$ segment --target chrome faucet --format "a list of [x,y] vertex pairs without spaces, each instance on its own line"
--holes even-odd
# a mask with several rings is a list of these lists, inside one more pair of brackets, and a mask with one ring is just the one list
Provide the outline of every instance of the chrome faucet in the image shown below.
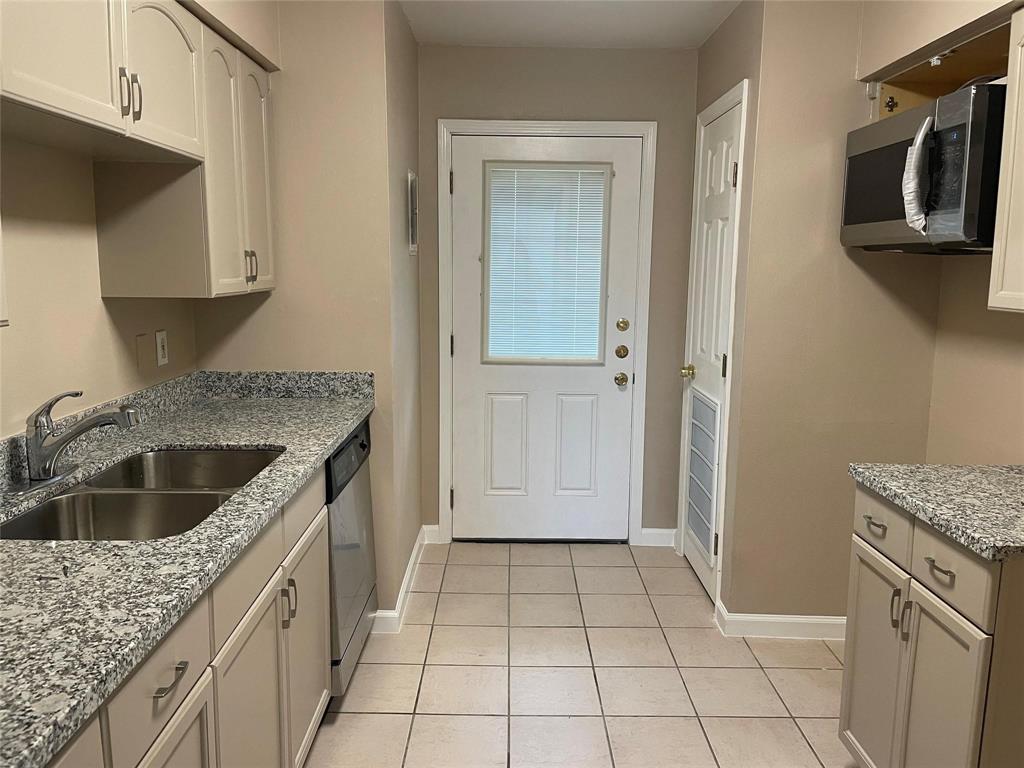
[[140,424],[140,412],[133,407],[122,406],[115,410],[99,412],[71,425],[58,435],[54,434],[54,425],[51,412],[56,403],[67,397],[82,397],[82,391],[69,391],[55,396],[36,409],[27,419],[26,447],[29,478],[31,482],[54,480],[56,476],[56,463],[70,443],[86,432],[101,426],[117,425],[125,429]]

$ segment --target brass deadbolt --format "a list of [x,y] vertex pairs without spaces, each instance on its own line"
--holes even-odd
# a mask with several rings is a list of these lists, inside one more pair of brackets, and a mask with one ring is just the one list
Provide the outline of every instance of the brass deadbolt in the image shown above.
[[619,318],[616,322],[616,326],[617,330],[623,332],[628,330],[630,326],[630,322],[625,318]]

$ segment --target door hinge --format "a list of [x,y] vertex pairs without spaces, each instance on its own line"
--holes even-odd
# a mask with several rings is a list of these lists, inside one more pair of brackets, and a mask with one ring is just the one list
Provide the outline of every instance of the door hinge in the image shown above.
[[721,374],[722,378],[726,378],[727,374],[728,361],[727,354],[723,352],[722,357]]
[[719,535],[715,532],[713,542],[713,555],[716,556],[718,555],[719,543]]
[[450,487],[450,509],[454,509],[454,487]]
[[449,170],[449,191],[452,195],[454,191],[454,174],[453,170]]
[[454,355],[454,334],[450,334],[450,356],[453,357]]
[[738,162],[733,162],[732,164],[731,185],[733,189],[737,188],[738,180]]

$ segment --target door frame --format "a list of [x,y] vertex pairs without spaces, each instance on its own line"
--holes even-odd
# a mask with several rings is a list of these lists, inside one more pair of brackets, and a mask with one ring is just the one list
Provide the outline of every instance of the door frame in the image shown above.
[[646,542],[642,524],[643,466],[652,235],[657,130],[657,122],[598,121],[471,120],[440,118],[438,122],[437,202],[438,206],[438,289],[439,311],[438,336],[439,384],[439,449],[438,542],[451,542],[453,518],[449,495],[453,486],[453,367],[450,344],[453,327],[453,250],[452,203],[449,184],[449,173],[452,166],[452,141],[455,136],[502,136],[640,138],[642,142],[640,205],[634,348],[634,384],[632,388],[632,429],[630,449],[629,508],[629,542],[665,544],[664,540]]
[[[699,204],[698,193],[701,143],[707,126],[737,106],[740,108],[740,128],[737,151],[739,166],[736,189],[736,211],[733,223],[732,273],[729,294],[730,325],[727,355],[732,360],[736,334],[736,292],[739,255],[739,234],[743,215],[744,173],[748,107],[749,79],[743,79],[698,114],[695,144],[694,184],[692,201],[690,251],[691,257],[687,289],[688,294],[694,262],[691,258],[697,247],[697,216]],[[716,481],[719,485],[716,502],[714,534],[719,542],[714,568],[715,589],[712,598],[717,607],[721,602],[721,584],[722,564],[727,543],[724,533],[728,469],[728,442],[731,412],[732,388],[736,369],[732,367],[732,372],[727,379],[721,408],[718,464]],[[688,425],[681,427],[679,478],[675,548],[679,554],[685,556],[686,527],[683,509],[688,489],[688,475],[685,471],[689,432]],[[681,426],[689,424],[691,399],[688,388],[684,391]],[[687,316],[687,328],[691,327],[693,306],[688,301]]]

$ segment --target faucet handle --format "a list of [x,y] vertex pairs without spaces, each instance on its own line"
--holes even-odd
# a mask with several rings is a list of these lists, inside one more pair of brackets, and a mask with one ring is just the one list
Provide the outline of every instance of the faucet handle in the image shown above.
[[66,398],[77,398],[83,395],[83,391],[67,391],[52,397],[31,413],[27,420],[27,424],[30,429],[37,428],[44,428],[51,431],[53,427],[51,412],[56,403]]

